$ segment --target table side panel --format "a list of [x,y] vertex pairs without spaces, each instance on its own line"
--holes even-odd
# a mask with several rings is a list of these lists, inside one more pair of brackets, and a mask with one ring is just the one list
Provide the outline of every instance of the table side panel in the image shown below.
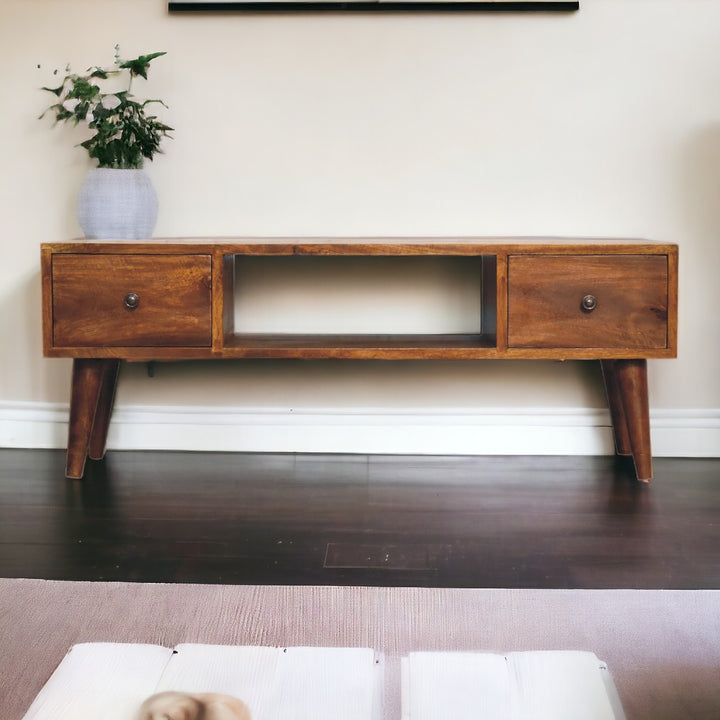
[[46,357],[50,356],[53,346],[53,310],[52,259],[53,255],[48,245],[41,246],[41,289],[42,297],[41,301],[42,313],[42,325],[43,353]]
[[667,255],[668,262],[668,347],[672,353],[671,357],[677,357],[678,317],[678,295],[679,273],[679,251],[677,245],[671,247]]

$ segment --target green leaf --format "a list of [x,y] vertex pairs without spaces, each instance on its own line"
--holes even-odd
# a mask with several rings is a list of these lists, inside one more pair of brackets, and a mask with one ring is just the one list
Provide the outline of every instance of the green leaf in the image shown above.
[[120,68],[129,70],[132,76],[140,76],[147,80],[147,70],[151,61],[156,58],[166,54],[166,52],[157,52],[146,55],[142,55],[133,60],[125,61],[119,64]]
[[142,107],[144,108],[146,104],[154,103],[158,103],[162,105],[163,107],[168,108],[168,107],[165,102],[159,99],[148,99],[142,103]]
[[41,89],[52,93],[59,97],[61,94],[63,90],[65,83],[63,82],[60,86],[56,88],[42,87]]
[[84,100],[91,100],[101,92],[99,86],[92,84],[86,78],[78,77],[73,80],[73,87],[69,94],[69,98],[78,98]]

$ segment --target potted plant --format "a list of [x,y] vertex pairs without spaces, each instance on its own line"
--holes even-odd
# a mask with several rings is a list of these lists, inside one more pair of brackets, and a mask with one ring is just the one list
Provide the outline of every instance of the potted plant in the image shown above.
[[[42,88],[58,98],[40,117],[52,111],[57,122],[71,121],[76,125],[83,123],[92,131],[91,137],[79,144],[99,165],[90,171],[81,189],[78,202],[78,219],[87,238],[149,238],[152,234],[157,216],[157,198],[149,178],[143,170],[143,161],[160,152],[161,141],[172,129],[149,112],[157,104],[167,107],[160,99],[139,101],[131,92],[133,79],[139,76],[146,79],[150,61],[165,54],[160,52],[140,56],[132,60],[121,60],[117,45],[114,67],[108,70],[97,66],[89,68],[84,75],[72,73],[68,67],[60,86]],[[127,78],[126,87],[120,88],[125,75]]]

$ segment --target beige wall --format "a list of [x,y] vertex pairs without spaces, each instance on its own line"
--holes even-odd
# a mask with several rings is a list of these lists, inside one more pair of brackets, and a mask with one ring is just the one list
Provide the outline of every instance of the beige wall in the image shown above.
[[[41,358],[38,244],[78,236],[73,204],[89,162],[73,144],[84,136],[36,119],[50,97],[37,89],[51,80],[51,70],[69,61],[78,69],[111,62],[116,42],[127,56],[163,49],[169,54],[154,63],[148,84],[136,93],[162,97],[170,107],[162,116],[177,132],[149,169],[161,203],[156,235],[562,235],[643,237],[681,244],[679,359],[650,363],[651,403],[654,409],[720,410],[720,328],[715,297],[720,269],[720,4],[714,0],[581,0],[581,11],[572,14],[168,16],[165,0],[2,0],[0,7],[0,204],[2,259],[0,266],[0,403],[67,403],[69,361]],[[499,363],[459,364],[301,363],[293,361],[163,366],[153,380],[139,366],[126,369],[118,400],[121,405],[179,405],[275,407],[604,407],[598,369],[591,363]],[[366,310],[368,323],[383,310]]]

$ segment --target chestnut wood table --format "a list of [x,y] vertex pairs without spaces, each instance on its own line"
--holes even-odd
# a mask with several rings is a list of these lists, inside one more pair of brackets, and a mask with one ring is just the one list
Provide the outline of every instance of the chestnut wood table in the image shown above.
[[[462,238],[211,238],[203,239],[154,239],[146,241],[77,241],[41,245],[44,356],[74,358],[66,471],[69,478],[82,478],[86,459],[103,458],[120,361],[250,358],[437,359],[596,359],[601,360],[618,454],[632,455],[639,480],[652,478],[646,359],[677,356],[677,246],[643,241],[590,239]],[[481,327],[474,333],[431,335],[336,335],[245,334],[234,332],[234,275],[237,256],[460,256],[477,259],[481,281]]]

